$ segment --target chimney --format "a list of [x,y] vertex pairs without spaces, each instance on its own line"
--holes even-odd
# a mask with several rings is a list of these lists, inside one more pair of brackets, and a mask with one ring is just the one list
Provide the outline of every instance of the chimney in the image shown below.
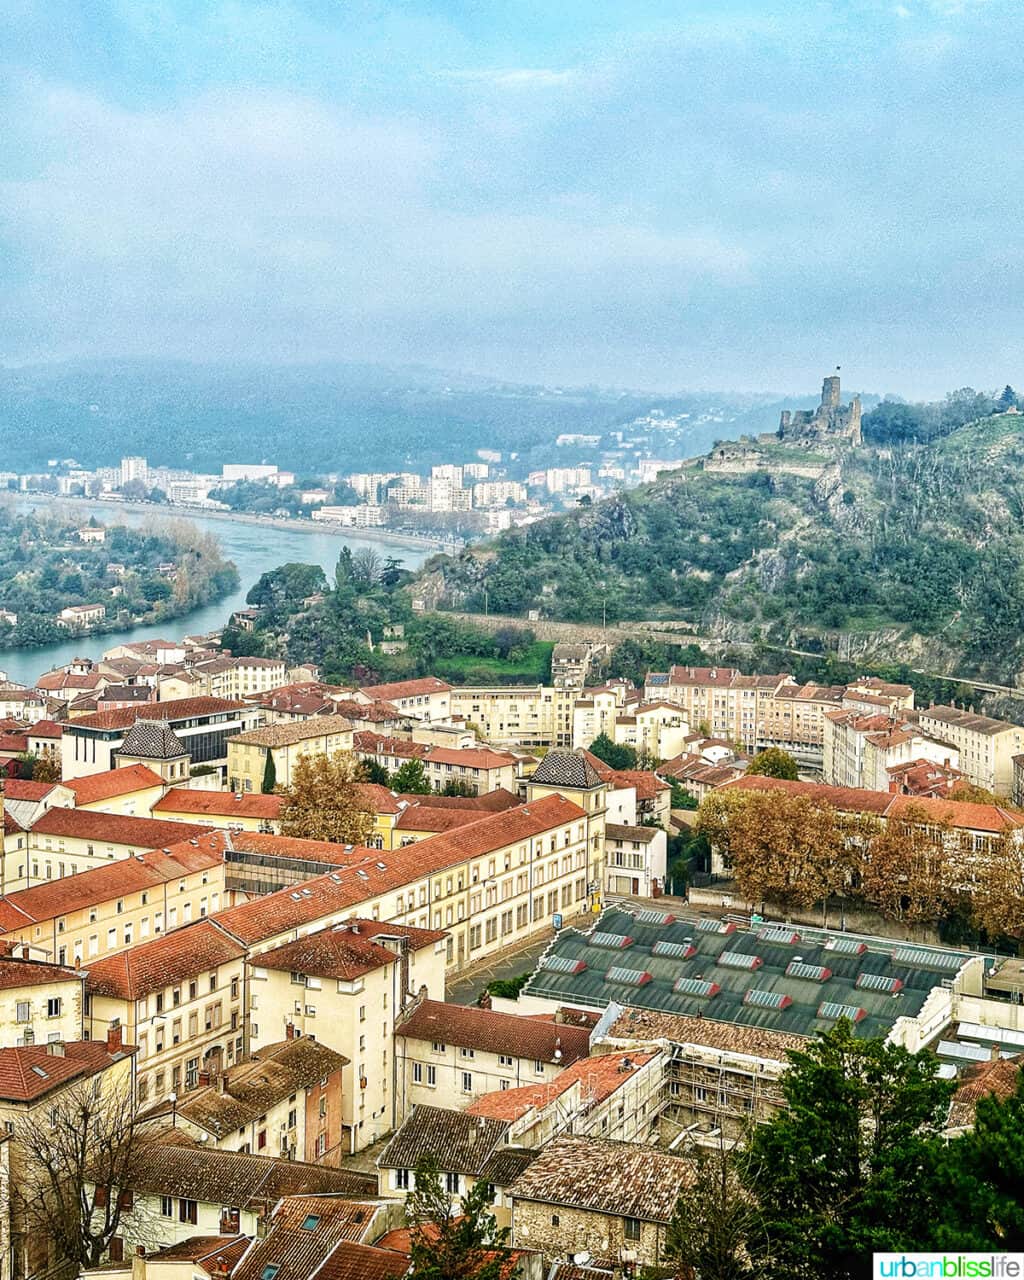
[[46,1047],[48,1055],[56,1057],[65,1057],[65,1045],[60,1041],[48,1042]]
[[211,1076],[209,1070],[201,1070],[198,1075],[198,1084],[200,1087],[209,1086],[211,1082]]
[[216,1081],[218,1092],[223,1095],[228,1093],[228,1078],[226,1073],[222,1073],[217,1077]]
[[287,1042],[295,1039],[295,1028],[293,1023],[288,1022],[285,1029]]
[[123,1029],[120,1024],[109,1026],[107,1033],[107,1052],[113,1054],[121,1051],[123,1039]]
[[990,1049],[990,1061],[995,1062],[1000,1060],[1001,1056],[1001,1051],[998,1043],[993,1043]]
[[492,1008],[492,998],[489,992],[485,990],[480,996],[478,1000],[478,1006],[479,1008],[488,1010]]

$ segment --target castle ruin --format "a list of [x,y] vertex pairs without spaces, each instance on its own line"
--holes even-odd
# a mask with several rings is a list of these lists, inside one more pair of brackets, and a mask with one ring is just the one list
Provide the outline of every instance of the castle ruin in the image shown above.
[[820,405],[815,410],[782,411],[777,438],[784,441],[815,442],[837,442],[844,439],[855,446],[862,442],[860,397],[856,396],[845,406],[840,403],[840,378],[838,373],[824,378]]

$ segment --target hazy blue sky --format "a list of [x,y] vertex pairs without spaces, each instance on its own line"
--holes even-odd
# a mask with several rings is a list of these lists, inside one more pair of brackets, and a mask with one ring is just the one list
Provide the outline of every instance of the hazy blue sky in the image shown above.
[[853,0],[849,3],[619,0],[269,0],[5,0],[0,15],[0,361],[98,355],[411,361],[520,379],[648,386],[810,389],[835,362],[858,387],[916,394],[1024,380],[1024,240],[1020,210],[1024,178],[1021,0]]

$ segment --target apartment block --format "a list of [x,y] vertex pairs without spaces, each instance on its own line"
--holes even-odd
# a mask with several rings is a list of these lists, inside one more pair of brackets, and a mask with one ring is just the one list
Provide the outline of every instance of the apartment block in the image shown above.
[[296,763],[303,758],[320,755],[331,756],[337,753],[350,751],[353,744],[352,724],[343,716],[327,715],[300,721],[280,722],[233,736],[227,743],[227,770],[229,789],[236,793],[261,792],[268,758],[272,759],[276,784],[290,787]]
[[1010,797],[1013,787],[1013,756],[1024,751],[1024,727],[950,706],[934,705],[917,712],[917,721],[922,731],[930,737],[948,743],[959,752],[959,767],[975,785],[985,788],[1000,797]]

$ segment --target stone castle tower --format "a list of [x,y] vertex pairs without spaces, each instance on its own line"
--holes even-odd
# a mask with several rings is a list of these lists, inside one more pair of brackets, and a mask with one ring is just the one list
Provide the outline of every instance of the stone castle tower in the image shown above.
[[817,441],[824,442],[845,440],[856,447],[862,443],[861,420],[861,405],[859,397],[854,396],[848,405],[842,405],[840,395],[840,379],[838,372],[824,378],[820,405],[814,411],[782,411],[777,435],[780,440],[795,441]]

